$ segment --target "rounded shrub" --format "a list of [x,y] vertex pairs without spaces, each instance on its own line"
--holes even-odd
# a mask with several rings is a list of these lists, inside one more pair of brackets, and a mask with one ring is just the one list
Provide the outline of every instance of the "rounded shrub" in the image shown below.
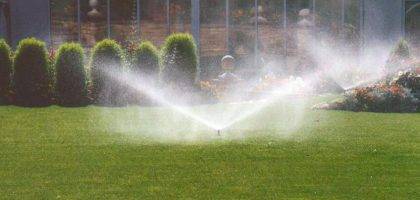
[[406,59],[410,58],[410,49],[407,41],[403,39],[402,38],[394,48],[392,52],[392,55],[401,59]]
[[158,50],[151,42],[147,41],[141,43],[138,47],[134,49],[132,61],[132,66],[134,71],[148,76],[153,76],[150,78],[157,78],[160,68],[159,70],[159,65],[160,59]]
[[120,81],[116,79],[118,77],[110,77],[123,69],[123,61],[124,55],[123,51],[121,47],[115,40],[106,39],[101,41],[96,44],[92,51],[91,60],[91,70],[92,92],[92,96],[94,103],[104,105],[120,105],[124,103],[124,90]]
[[198,71],[198,65],[197,48],[193,37],[189,34],[180,33],[176,33],[169,36],[166,40],[162,50],[163,62],[163,66],[161,73],[161,78],[164,83],[182,89],[186,89],[191,88],[195,84],[195,80],[197,76]]
[[394,48],[391,52],[390,56],[389,57],[385,66],[386,73],[390,76],[391,76],[398,71],[406,67],[406,63],[405,62],[411,59],[410,50],[409,45],[407,41],[403,39],[401,39]]
[[55,62],[56,76],[56,91],[58,103],[62,105],[69,106],[76,106],[85,104],[87,99],[87,87],[86,72],[84,66],[84,54],[83,49],[81,45],[76,43],[67,43],[60,46]]
[[[143,41],[139,45],[135,47],[131,54],[132,58],[131,62],[132,72],[137,77],[143,81],[147,82],[146,84],[154,85],[158,82],[160,67],[160,57],[158,49],[149,41]],[[153,101],[147,97],[148,96],[140,93],[140,92],[130,88],[129,97],[129,101],[130,103],[146,105],[151,105]]]
[[16,103],[25,106],[44,106],[51,103],[52,77],[51,73],[52,71],[48,63],[48,58],[45,43],[33,38],[28,38],[20,41],[16,51],[14,62],[14,72],[13,79],[16,96]]
[[9,46],[4,40],[0,40],[0,104],[6,103],[9,101],[11,89],[11,81],[12,67],[11,50]]

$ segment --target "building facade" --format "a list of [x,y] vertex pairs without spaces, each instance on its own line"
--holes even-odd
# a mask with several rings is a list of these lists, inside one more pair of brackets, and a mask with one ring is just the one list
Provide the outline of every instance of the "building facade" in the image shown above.
[[1,10],[0,20],[1,36],[8,39],[14,47],[22,38],[35,37],[45,40],[50,46],[55,47],[65,41],[78,41],[88,47],[92,46],[96,41],[106,38],[114,38],[122,43],[133,40],[150,40],[157,45],[161,45],[168,34],[175,32],[187,32],[192,34],[198,42],[202,61],[211,60],[228,53],[246,57],[256,54],[261,51],[271,54],[277,54],[282,55],[293,54],[293,42],[294,29],[299,19],[299,11],[306,8],[310,10],[316,28],[332,35],[341,35],[345,32],[352,32],[360,46],[366,46],[385,41],[392,43],[404,36],[415,42],[419,40],[420,0],[152,0],[4,0],[0,0]]

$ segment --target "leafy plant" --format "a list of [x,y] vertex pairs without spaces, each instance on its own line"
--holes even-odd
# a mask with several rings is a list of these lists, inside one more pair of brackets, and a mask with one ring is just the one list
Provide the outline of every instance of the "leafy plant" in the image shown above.
[[[153,84],[157,83],[159,78],[160,64],[160,57],[158,49],[149,41],[144,41],[138,45],[134,48],[131,54],[132,56],[132,60],[131,64],[132,68],[132,72],[137,76],[141,78],[149,84]],[[152,104],[152,100],[146,97],[146,95],[140,94],[139,91],[133,90],[131,89],[129,93],[130,95],[129,102],[137,104],[148,105]]]
[[12,65],[11,50],[9,46],[4,40],[0,40],[0,104],[7,103],[9,102],[11,93],[11,83]]
[[409,46],[407,41],[403,39],[401,39],[398,43],[394,49],[391,54],[394,56],[405,59],[410,58],[410,51]]
[[121,47],[115,40],[105,39],[95,45],[92,51],[91,62],[92,95],[94,102],[98,104],[105,105],[122,105],[124,102],[124,93],[122,85],[119,81],[110,76],[123,69],[123,63],[124,55],[123,51]]
[[403,39],[402,38],[394,48],[390,55],[385,67],[386,67],[387,74],[392,74],[405,67],[406,67],[406,62],[411,58],[409,45],[408,44],[406,40]]
[[163,67],[161,71],[161,78],[163,82],[173,87],[180,89],[186,90],[191,89],[195,83],[196,78],[199,70],[198,67],[198,63],[197,48],[193,37],[189,34],[180,33],[176,33],[169,36],[166,40],[164,46],[162,50],[163,60]]
[[46,51],[45,43],[39,40],[32,38],[21,40],[18,46],[14,62],[14,72],[13,79],[16,96],[16,102],[21,105],[28,106],[44,106],[51,103],[52,90],[53,82],[51,73],[52,71],[48,62],[47,49]]
[[76,43],[67,43],[60,46],[55,63],[56,73],[57,78],[56,83],[56,89],[58,101],[59,104],[69,106],[73,106],[82,105],[86,103],[87,97],[87,83],[86,72],[84,66],[84,54],[83,49],[81,45]]
[[333,104],[334,108],[331,109],[338,109],[354,111],[359,112],[415,112],[417,108],[419,103],[418,99],[414,97],[410,90],[401,86],[396,84],[392,85],[380,84],[371,85],[373,86],[357,88],[346,93],[342,102]]
[[133,59],[132,64],[133,70],[139,73],[157,78],[160,69],[159,68],[160,59],[158,50],[151,42],[147,41],[141,43],[138,47],[134,49],[133,55]]

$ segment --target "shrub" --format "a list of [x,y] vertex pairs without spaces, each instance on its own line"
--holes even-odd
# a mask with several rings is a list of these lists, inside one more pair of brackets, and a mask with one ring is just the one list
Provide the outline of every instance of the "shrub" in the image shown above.
[[410,51],[409,46],[406,40],[402,39],[401,39],[392,51],[386,64],[386,68],[387,74],[392,74],[401,69],[402,68],[406,67],[406,63],[404,63],[410,59]]
[[405,71],[407,72],[399,72],[398,76],[393,79],[395,80],[391,83],[394,84],[396,84],[409,89],[413,92],[420,90],[420,75],[419,77],[416,73],[409,71]]
[[82,46],[80,44],[72,43],[68,43],[60,46],[55,62],[56,74],[56,91],[59,104],[63,105],[70,106],[82,105],[86,103],[87,91],[86,83],[87,83],[85,70],[84,65],[84,54]]
[[398,43],[394,49],[391,54],[394,56],[405,59],[410,58],[410,53],[409,46],[407,41],[403,39],[401,39]]
[[[154,85],[157,81],[159,76],[160,66],[160,58],[158,50],[151,42],[145,41],[134,47],[132,53],[131,51],[132,60],[131,64],[133,73],[134,73],[142,79],[142,81],[147,81],[148,84]],[[144,94],[140,94],[139,91],[133,90],[135,89],[130,89],[130,97],[129,99],[130,103],[149,105],[152,103],[152,100],[148,98]]]
[[164,46],[162,50],[163,62],[163,67],[161,73],[161,78],[163,82],[179,89],[191,89],[195,82],[197,76],[198,70],[198,63],[197,50],[195,42],[192,36],[188,34],[178,33],[173,34],[166,39]]
[[123,69],[123,59],[124,55],[120,45],[114,40],[106,39],[96,44],[92,51],[91,62],[92,96],[95,103],[103,105],[122,105],[124,102],[124,94],[122,84],[117,80],[111,77],[109,73],[113,73],[118,72]]
[[134,49],[133,56],[133,60],[132,64],[133,66],[133,70],[139,73],[158,78],[157,77],[157,76],[159,72],[159,61],[160,63],[159,53],[157,49],[151,42],[147,41],[146,42],[142,42],[138,47]]
[[332,109],[347,110],[359,112],[415,112],[419,105],[417,104],[419,103],[418,99],[414,97],[410,90],[399,85],[374,84],[374,85],[367,87],[363,87],[348,91],[345,95],[343,101],[338,102],[334,102],[326,106],[321,106],[325,109]]
[[11,50],[9,46],[4,40],[0,40],[0,104],[7,103],[8,103],[10,96],[11,77],[12,69]]
[[16,95],[16,102],[21,105],[28,106],[44,106],[51,103],[52,80],[51,73],[51,69],[48,63],[48,58],[45,43],[33,38],[29,38],[21,41],[18,45],[14,62],[14,74],[13,78]]

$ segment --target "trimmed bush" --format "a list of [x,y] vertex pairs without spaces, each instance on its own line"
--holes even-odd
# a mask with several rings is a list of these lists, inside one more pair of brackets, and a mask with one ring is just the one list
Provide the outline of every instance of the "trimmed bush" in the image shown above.
[[386,72],[390,75],[405,67],[405,62],[409,60],[411,56],[409,46],[406,40],[402,39],[401,39],[392,51],[386,64]]
[[0,104],[8,103],[9,102],[11,86],[12,62],[11,57],[11,50],[9,46],[4,40],[0,40]]
[[91,62],[92,96],[94,103],[102,105],[110,105],[108,106],[122,105],[124,102],[124,93],[122,85],[119,81],[112,78],[109,73],[113,73],[114,70],[123,70],[123,59],[124,55],[123,51],[121,47],[115,40],[106,39],[96,44],[92,51]]
[[396,46],[392,52],[392,55],[403,59],[407,59],[410,58],[410,53],[409,46],[407,41],[403,39],[401,39]]
[[33,38],[21,40],[17,48],[14,63],[14,74],[13,78],[16,97],[16,102],[18,105],[29,106],[42,106],[49,105],[51,102],[52,80],[51,71],[48,61],[47,51],[44,42]]
[[[153,85],[158,82],[160,67],[160,57],[158,49],[149,41],[144,41],[138,45],[134,48],[131,54],[132,58],[131,63],[132,68],[132,72],[142,80],[140,81],[145,81],[149,84]],[[142,94],[138,91],[131,88],[129,96],[129,102],[131,103],[145,105],[151,105],[153,101],[147,97],[147,95]]]
[[165,44],[162,50],[163,62],[163,67],[161,73],[161,78],[164,83],[179,89],[189,89],[195,84],[195,80],[197,76],[198,71],[198,58],[196,53],[197,49],[195,42],[193,38],[190,34],[177,33],[171,35],[166,39]]
[[83,49],[81,45],[76,43],[67,43],[60,46],[55,62],[56,76],[56,90],[58,103],[62,105],[69,106],[76,106],[85,104],[87,99],[87,85],[86,74],[84,66],[84,54]]
[[151,42],[147,41],[145,41],[140,44],[134,51],[132,57],[133,55],[133,60],[132,64],[133,70],[139,73],[143,74],[157,78],[157,76],[159,72],[159,65],[160,59],[158,50]]

